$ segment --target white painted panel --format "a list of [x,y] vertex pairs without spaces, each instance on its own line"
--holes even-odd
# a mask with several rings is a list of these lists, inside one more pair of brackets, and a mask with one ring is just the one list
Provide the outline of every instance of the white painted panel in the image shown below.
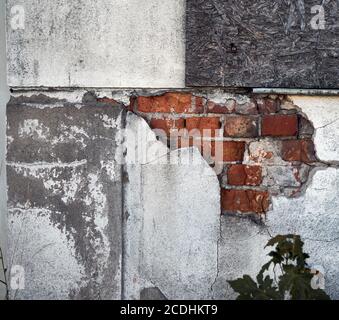
[[[184,87],[184,16],[185,0],[179,0],[99,0],[9,0],[7,5],[8,29],[9,86],[85,87]],[[19,19],[21,10],[24,14],[24,27],[22,30]]]

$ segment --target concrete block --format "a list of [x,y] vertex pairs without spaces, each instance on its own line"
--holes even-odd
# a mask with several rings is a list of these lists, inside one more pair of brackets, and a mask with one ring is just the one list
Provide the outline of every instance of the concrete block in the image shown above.
[[16,281],[16,277],[24,277],[18,288],[13,287],[10,293],[11,299],[121,299],[121,244],[122,189],[121,166],[116,160],[116,151],[121,143],[120,134],[125,112],[119,105],[93,104],[72,104],[46,100],[33,104],[23,98],[11,99],[7,107],[8,127],[8,152],[7,157],[9,225],[9,270],[19,270],[20,275],[12,271],[12,281]]
[[185,43],[184,38],[185,0],[162,1],[154,0],[143,1],[135,0],[86,0],[70,1],[8,0],[7,10],[8,70],[9,86],[20,87],[44,86],[49,87],[112,87],[145,88],[184,87],[184,72]]

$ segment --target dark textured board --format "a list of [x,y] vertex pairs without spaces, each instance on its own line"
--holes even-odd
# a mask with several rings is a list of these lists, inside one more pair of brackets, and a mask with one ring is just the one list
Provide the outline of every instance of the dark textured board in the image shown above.
[[[339,88],[339,0],[187,0],[186,43],[186,86],[259,87],[302,88]],[[311,12],[313,6],[321,4],[324,8],[326,25],[324,30],[315,30],[310,22],[319,14]]]

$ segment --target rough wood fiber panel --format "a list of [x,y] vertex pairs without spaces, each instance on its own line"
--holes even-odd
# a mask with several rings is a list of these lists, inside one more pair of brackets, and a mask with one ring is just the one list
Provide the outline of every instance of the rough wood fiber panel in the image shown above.
[[[339,88],[339,0],[187,0],[187,12],[186,35],[187,40],[186,55],[186,86],[223,86],[313,88]],[[318,11],[314,11],[317,5],[322,5],[325,13],[325,30],[315,30],[313,21],[317,22]]]

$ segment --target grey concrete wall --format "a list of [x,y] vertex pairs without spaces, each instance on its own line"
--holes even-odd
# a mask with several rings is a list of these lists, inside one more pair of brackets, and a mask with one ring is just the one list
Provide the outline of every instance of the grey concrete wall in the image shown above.
[[85,95],[82,103],[74,104],[59,100],[37,97],[12,99],[7,107],[8,123],[7,127],[8,147],[7,158],[9,229],[9,249],[11,277],[11,299],[121,299],[122,205],[122,172],[117,156],[121,144],[120,133],[126,113],[119,104],[92,103]]
[[[6,126],[6,104],[9,99],[9,90],[7,86],[6,71],[6,52],[5,29],[5,0],[0,0],[0,171],[0,239],[0,245],[3,249],[5,253],[6,249],[6,236],[7,222],[6,218],[7,214],[6,195],[6,172],[5,168],[6,134],[5,130]],[[0,300],[4,293],[4,288],[0,283]],[[3,271],[0,264],[0,274],[1,280],[3,277]]]

